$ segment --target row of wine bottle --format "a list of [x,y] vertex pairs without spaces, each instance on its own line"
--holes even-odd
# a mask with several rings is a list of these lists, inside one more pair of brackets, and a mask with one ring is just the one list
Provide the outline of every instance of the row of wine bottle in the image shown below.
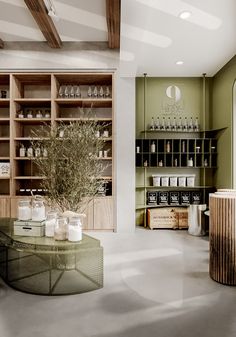
[[156,121],[153,116],[150,125],[150,130],[172,131],[185,131],[194,132],[192,131],[198,132],[200,129],[198,118],[197,116],[193,122],[193,118],[187,119],[187,117],[186,116],[183,120],[180,116],[177,120],[175,116],[172,120],[169,116],[167,119],[163,116],[161,119],[157,116]]

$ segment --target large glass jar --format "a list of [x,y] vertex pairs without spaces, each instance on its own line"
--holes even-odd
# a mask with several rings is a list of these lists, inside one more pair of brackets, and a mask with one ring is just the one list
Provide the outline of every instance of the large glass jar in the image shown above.
[[46,213],[45,206],[43,202],[43,200],[39,200],[35,199],[37,200],[33,200],[32,205],[32,220],[35,221],[42,221],[46,219]]
[[26,221],[31,219],[32,212],[31,214],[31,207],[30,200],[20,200],[18,204],[18,220]]
[[82,240],[82,226],[81,222],[80,217],[73,217],[71,218],[70,219],[68,229],[68,240],[74,242]]
[[45,236],[48,237],[54,237],[54,232],[57,219],[57,212],[55,211],[49,211],[47,214],[46,220],[45,223]]
[[63,217],[58,217],[56,221],[54,232],[54,239],[60,241],[66,240],[68,235],[68,225],[67,218]]

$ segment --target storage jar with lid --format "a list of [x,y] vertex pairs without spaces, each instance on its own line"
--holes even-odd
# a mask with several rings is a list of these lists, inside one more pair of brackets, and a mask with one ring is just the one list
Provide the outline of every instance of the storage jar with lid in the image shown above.
[[67,239],[68,233],[68,225],[67,218],[63,217],[58,217],[56,221],[55,227],[54,230],[54,239],[58,241],[62,241]]
[[20,200],[18,204],[18,220],[26,221],[31,219],[31,207],[30,200]]
[[32,220],[35,221],[44,221],[46,218],[46,213],[45,206],[43,200],[39,199],[34,199],[32,203]]
[[68,240],[74,242],[82,240],[82,226],[81,221],[79,216],[74,217],[70,218],[68,229]]

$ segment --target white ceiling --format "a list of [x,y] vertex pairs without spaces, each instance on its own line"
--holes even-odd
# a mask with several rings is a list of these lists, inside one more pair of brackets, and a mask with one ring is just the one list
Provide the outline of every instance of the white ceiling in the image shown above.
[[[235,39],[236,25],[236,0],[122,0],[121,27],[121,47],[120,51],[121,69],[121,74],[126,76],[141,75],[145,72],[150,76],[200,76],[206,72],[208,77],[213,75],[236,54],[236,43]],[[53,0],[57,13],[60,18],[55,24],[61,37],[62,41],[107,41],[107,36],[105,0]],[[27,8],[23,0],[0,0],[0,37],[5,41],[44,41],[44,38]],[[184,10],[188,10],[193,14],[188,20],[181,20],[178,15]],[[181,60],[185,63],[178,67],[175,62]]]

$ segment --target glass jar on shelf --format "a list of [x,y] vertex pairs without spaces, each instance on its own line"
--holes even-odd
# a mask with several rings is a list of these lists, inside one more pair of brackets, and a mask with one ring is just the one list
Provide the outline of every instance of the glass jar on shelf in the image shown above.
[[46,218],[46,212],[44,203],[42,199],[37,199],[36,197],[36,199],[32,201],[32,220],[35,221],[44,221]]
[[68,227],[68,240],[74,242],[82,240],[82,227],[81,220],[79,216],[77,216],[70,218],[70,219]]
[[31,219],[31,216],[32,214],[30,200],[20,200],[18,204],[18,220],[26,221]]
[[43,117],[42,112],[41,110],[37,110],[36,114],[36,118],[42,118]]
[[47,213],[47,215],[45,223],[45,236],[48,237],[54,237],[54,232],[57,219],[57,211],[53,210]]
[[68,233],[68,223],[67,218],[63,217],[58,217],[56,221],[55,227],[54,230],[54,239],[58,241],[63,241],[67,239]]

